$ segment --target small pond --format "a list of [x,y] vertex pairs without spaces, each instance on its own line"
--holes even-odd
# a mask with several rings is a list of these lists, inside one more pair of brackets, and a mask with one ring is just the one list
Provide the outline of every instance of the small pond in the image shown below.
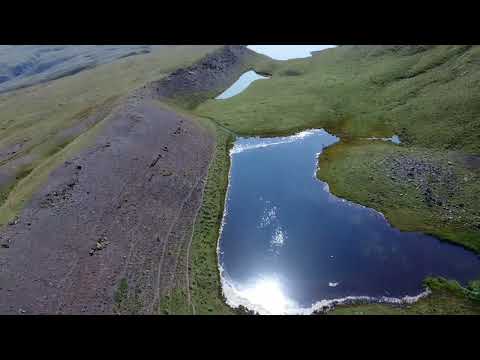
[[286,60],[298,58],[303,58],[311,56],[312,52],[321,51],[330,48],[335,47],[335,45],[248,45],[248,48],[254,51],[268,56],[274,59],[279,60]]
[[[286,60],[296,58],[301,58],[310,57],[314,51],[320,51],[328,48],[335,47],[335,45],[248,45],[248,48],[254,51],[268,56],[277,60]],[[252,82],[263,79],[267,79],[269,78],[258,74],[254,71],[250,70],[241,75],[239,79],[221,94],[214,99],[220,100],[224,100],[239,94],[248,88]]]
[[268,77],[262,76],[258,74],[255,71],[251,70],[241,75],[239,79],[227,89],[223,93],[216,97],[217,100],[222,100],[230,98],[242,92],[253,82],[257,80],[264,79],[268,79]]

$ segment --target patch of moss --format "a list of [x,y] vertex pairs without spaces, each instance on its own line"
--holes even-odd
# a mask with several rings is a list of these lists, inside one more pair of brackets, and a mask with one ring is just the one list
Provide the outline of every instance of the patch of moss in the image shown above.
[[477,286],[472,284],[467,288],[463,288],[458,282],[441,278],[427,278],[424,284],[431,289],[432,293],[426,297],[413,304],[407,305],[403,305],[369,304],[347,305],[338,306],[333,310],[326,314],[331,315],[437,315],[441,314],[460,315],[480,315],[480,299],[475,297],[476,292],[472,295],[472,290],[471,286]]

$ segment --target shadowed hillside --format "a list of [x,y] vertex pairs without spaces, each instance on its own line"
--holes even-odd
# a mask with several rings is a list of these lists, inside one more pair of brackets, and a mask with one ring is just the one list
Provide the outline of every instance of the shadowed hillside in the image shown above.
[[166,50],[172,46],[157,45],[44,45],[0,45],[0,93],[11,90],[75,74],[83,70],[89,69],[102,64],[109,63],[121,58],[148,53],[162,49]]

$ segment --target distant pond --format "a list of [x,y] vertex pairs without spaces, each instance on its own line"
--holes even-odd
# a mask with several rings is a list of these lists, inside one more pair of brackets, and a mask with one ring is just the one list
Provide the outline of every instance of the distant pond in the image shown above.
[[248,45],[248,48],[254,51],[270,57],[277,60],[288,60],[293,59],[310,57],[313,54],[311,53],[325,50],[329,48],[335,47],[335,45]]
[[480,277],[480,258],[472,252],[421,233],[402,232],[391,226],[379,212],[336,197],[329,192],[327,184],[316,178],[317,157],[324,148],[335,143],[339,139],[323,130],[311,130],[289,137],[267,138],[238,138],[231,152],[230,179],[218,251],[223,291],[229,304],[235,307],[243,305],[262,314],[307,314],[333,299],[352,297],[384,298],[390,301],[408,296],[417,296],[424,291],[422,282],[426,276],[433,275],[456,279],[462,283]]
[[242,92],[249,87],[251,83],[257,80],[263,79],[267,79],[269,78],[258,74],[254,71],[250,70],[241,75],[237,81],[235,82],[227,89],[221,94],[216,97],[217,100],[222,100],[230,98]]

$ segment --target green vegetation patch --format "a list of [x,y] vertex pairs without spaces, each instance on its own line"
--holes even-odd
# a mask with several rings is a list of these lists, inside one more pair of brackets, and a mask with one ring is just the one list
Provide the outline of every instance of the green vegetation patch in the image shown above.
[[[217,244],[223,213],[225,198],[228,185],[228,175],[230,164],[230,156],[229,152],[234,140],[233,135],[219,127],[208,119],[197,119],[200,123],[215,134],[216,140],[214,153],[210,165],[204,190],[202,204],[195,221],[190,252],[190,261],[189,268],[191,280],[191,286],[190,290],[191,300],[188,304],[188,295],[186,289],[174,288],[168,296],[162,297],[160,310],[160,314],[235,314],[235,310],[226,305],[222,293],[220,275],[218,269]],[[177,110],[182,114],[182,110]]]
[[233,310],[225,304],[221,291],[220,275],[218,269],[217,244],[223,213],[225,199],[228,183],[228,173],[230,165],[229,151],[233,142],[233,136],[221,130],[216,130],[216,145],[214,157],[211,163],[205,188],[202,206],[197,217],[194,230],[191,252],[192,300],[196,314],[232,314]]
[[331,192],[338,196],[367,206],[382,212],[394,226],[405,231],[420,231],[438,236],[480,252],[480,172],[466,167],[461,155],[456,152],[439,152],[424,148],[400,146],[381,141],[357,141],[355,142],[342,142],[327,149],[321,154],[317,176],[329,184]]
[[139,289],[133,289],[129,288],[128,280],[126,278],[122,278],[119,283],[117,289],[114,294],[114,301],[113,312],[116,314],[123,314],[132,315],[141,314],[144,305],[140,297]]
[[464,288],[454,281],[448,280],[441,278],[427,278],[424,283],[433,291],[430,295],[413,304],[392,306],[393,305],[376,304],[342,305],[337,307],[327,314],[332,315],[441,315],[480,315],[480,307],[479,288],[477,282],[472,282],[469,287]]
[[192,315],[192,307],[188,305],[187,298],[187,294],[185,289],[174,288],[169,295],[162,297],[160,304],[160,309],[159,313],[162,315]]
[[[480,46],[436,46],[423,51],[403,54],[386,49],[381,51],[367,47],[344,46],[323,51],[310,58],[276,62],[268,67],[273,76],[270,80],[254,82],[247,90],[236,96],[222,101],[208,100],[194,111],[198,114],[210,117],[241,135],[276,135],[292,133],[310,127],[322,127],[343,138],[401,135],[404,142],[429,148],[458,150],[474,154],[480,153],[480,93],[476,90],[480,84]],[[302,75],[286,76],[293,71]]]

